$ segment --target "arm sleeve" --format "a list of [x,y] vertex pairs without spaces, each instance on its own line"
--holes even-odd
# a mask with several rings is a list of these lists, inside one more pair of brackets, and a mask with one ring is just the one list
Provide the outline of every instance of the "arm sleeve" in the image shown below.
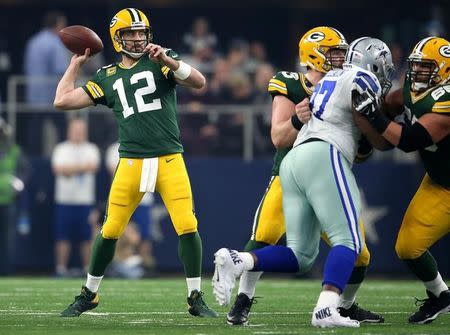
[[282,95],[288,97],[288,87],[284,78],[281,73],[277,73],[269,82],[268,85],[268,91],[269,93],[272,97],[273,98],[278,95]]
[[84,86],[82,86],[83,89],[88,95],[94,103],[96,105],[98,104],[107,105],[106,96],[105,98],[104,90],[102,86],[103,85],[103,81],[101,79],[99,74],[101,70],[96,73],[98,74],[93,78],[94,79],[88,81]]

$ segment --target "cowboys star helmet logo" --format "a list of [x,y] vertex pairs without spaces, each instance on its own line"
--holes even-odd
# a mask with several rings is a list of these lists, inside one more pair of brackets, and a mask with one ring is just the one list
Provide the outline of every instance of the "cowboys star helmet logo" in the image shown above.
[[315,32],[308,36],[306,39],[311,42],[317,42],[323,40],[325,38],[325,34],[323,32],[317,31],[319,32]]
[[443,56],[447,58],[450,58],[450,45],[445,45],[443,46],[439,49],[439,53]]

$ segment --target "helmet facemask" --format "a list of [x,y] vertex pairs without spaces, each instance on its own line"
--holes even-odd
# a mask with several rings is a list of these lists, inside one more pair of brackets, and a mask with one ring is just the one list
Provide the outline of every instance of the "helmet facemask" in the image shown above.
[[333,47],[329,47],[325,54],[325,57],[324,70],[328,72],[328,71],[336,69],[342,69],[345,58],[348,48],[348,46],[337,46]]
[[[381,86],[381,91],[382,97],[386,96],[390,90],[392,86],[392,80],[395,69],[393,65],[388,62],[384,61],[381,65],[382,66],[376,65],[374,63],[373,67],[375,67],[371,70],[372,74],[373,72],[377,77]],[[377,68],[380,67],[382,68]]]
[[[150,26],[143,29],[141,28],[138,29],[134,28],[127,28],[119,30],[116,33],[115,38],[121,47],[121,52],[134,59],[138,59],[145,55],[143,51],[148,44],[152,42],[153,37]],[[137,31],[144,31],[144,37],[146,38],[135,40],[137,39],[124,39],[123,37],[124,33],[129,32],[134,32]]]
[[431,60],[421,59],[410,57],[408,60],[408,72],[407,74],[411,82],[411,90],[415,92],[420,92],[432,87],[442,80],[438,74],[439,68],[435,60]]

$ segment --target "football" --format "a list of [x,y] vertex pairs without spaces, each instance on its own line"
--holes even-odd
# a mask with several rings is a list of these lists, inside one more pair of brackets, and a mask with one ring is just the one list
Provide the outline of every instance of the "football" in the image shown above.
[[102,51],[103,49],[103,44],[101,40],[97,34],[93,31],[85,26],[76,25],[66,27],[59,31],[59,36],[61,40],[68,50],[75,54],[82,55],[84,54],[86,48],[90,48],[90,54],[91,56]]

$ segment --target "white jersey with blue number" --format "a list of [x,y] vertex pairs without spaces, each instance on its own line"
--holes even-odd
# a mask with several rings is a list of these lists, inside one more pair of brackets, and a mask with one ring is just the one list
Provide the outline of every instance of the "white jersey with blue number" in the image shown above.
[[381,94],[381,88],[378,80],[371,72],[355,66],[350,65],[346,65],[344,70],[332,70],[316,85],[315,90],[310,100],[310,108],[313,114],[308,123],[304,125],[299,133],[295,142],[294,147],[311,138],[318,138],[331,144],[339,150],[350,163],[352,164],[357,151],[358,141],[361,134],[353,120],[352,111],[352,104],[351,93],[353,88],[357,85],[364,90],[368,88],[375,92],[379,97]]

